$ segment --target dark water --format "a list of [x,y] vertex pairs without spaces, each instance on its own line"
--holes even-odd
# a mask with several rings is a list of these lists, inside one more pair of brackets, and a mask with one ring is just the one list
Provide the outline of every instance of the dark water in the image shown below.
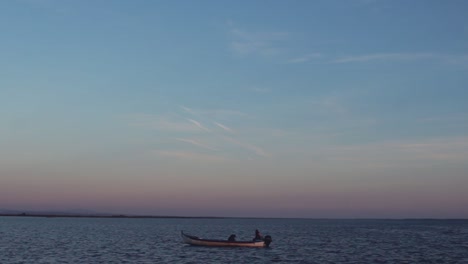
[[[468,263],[468,220],[333,220],[255,219],[116,219],[94,218],[54,218],[0,217],[0,263],[242,263],[442,263]],[[273,238],[272,248],[213,248],[197,247],[181,244],[180,229],[202,237],[213,238],[226,238],[233,232],[239,240],[252,238],[257,227],[264,234],[270,234]]]

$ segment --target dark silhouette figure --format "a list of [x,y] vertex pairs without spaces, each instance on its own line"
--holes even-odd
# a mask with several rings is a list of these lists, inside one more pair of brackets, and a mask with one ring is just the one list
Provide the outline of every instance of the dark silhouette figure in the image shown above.
[[255,236],[253,240],[263,240],[263,237],[257,228],[255,231]]
[[228,241],[232,242],[235,241],[236,241],[236,235],[233,234],[229,236]]

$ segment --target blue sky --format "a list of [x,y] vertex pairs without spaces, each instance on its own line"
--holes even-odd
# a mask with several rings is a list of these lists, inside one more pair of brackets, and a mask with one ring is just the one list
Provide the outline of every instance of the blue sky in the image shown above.
[[234,2],[212,1],[84,1],[20,0],[0,2],[0,208],[36,209],[87,209],[106,212],[150,214],[288,217],[468,217],[468,104],[468,5],[466,1],[258,1]]

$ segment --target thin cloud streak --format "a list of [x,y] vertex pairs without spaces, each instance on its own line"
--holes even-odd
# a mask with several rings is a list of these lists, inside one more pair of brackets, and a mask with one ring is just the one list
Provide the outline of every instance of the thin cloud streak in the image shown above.
[[217,122],[214,122],[214,124],[226,131],[230,133],[234,133],[234,131],[230,128],[224,125]]
[[173,119],[168,117],[163,116],[159,116],[144,114],[138,114],[134,115],[129,115],[124,117],[129,120],[129,126],[138,126],[145,127],[156,130],[164,131],[187,132],[198,132],[199,129],[191,124],[183,120],[179,121]]
[[242,117],[252,117],[247,114],[243,112],[234,110],[224,109],[201,109],[191,108],[184,106],[179,106],[183,111],[198,118],[201,117],[207,117],[215,119],[228,119],[232,117],[237,117],[235,118]]
[[262,87],[253,87],[252,90],[257,93],[261,93],[263,94],[271,92],[272,91],[268,88]]
[[[264,56],[270,56],[278,54],[281,50],[275,46],[275,42],[283,40],[289,35],[283,32],[253,33],[241,30],[236,28],[231,28],[230,33],[233,39],[229,44],[230,48],[234,52],[239,55],[243,55],[256,54]],[[232,27],[232,22],[230,26]]]
[[226,158],[221,156],[202,154],[193,152],[183,151],[155,151],[155,154],[164,157],[181,159],[188,160],[200,161],[209,162],[225,162],[230,160]]
[[293,64],[304,63],[312,60],[315,59],[322,57],[322,54],[320,53],[312,53],[314,54],[309,54],[304,56],[292,59],[288,61],[289,64]]
[[197,140],[192,139],[180,138],[176,138],[177,141],[179,141],[191,144],[205,149],[216,151],[217,149],[214,148],[206,144],[202,143]]
[[222,138],[227,141],[236,145],[240,146],[253,152],[259,156],[266,157],[271,157],[272,155],[261,148],[257,146],[250,144],[244,143],[230,137],[223,136]]
[[[183,137],[178,137],[171,139],[182,142],[208,150],[215,151],[229,155],[229,144],[235,145],[254,153],[258,156],[269,157],[272,155],[260,147],[252,144],[246,143],[234,138],[222,135],[226,133],[232,134],[236,134],[236,131],[222,123],[215,121],[211,121],[211,115],[220,115],[221,119],[225,119],[230,116],[243,117],[249,117],[248,115],[241,112],[229,110],[198,110],[179,105],[180,108],[191,115],[204,120],[212,125],[213,129],[210,129],[200,122],[191,118],[185,118],[178,115],[159,116],[147,115],[143,114],[131,116],[132,122],[129,123],[132,125],[141,126],[163,131],[180,132],[186,133]],[[205,143],[193,138],[190,138],[190,134],[200,133],[201,132],[207,132],[210,136]],[[166,156],[183,157],[187,158],[194,156],[183,152],[168,151],[170,152],[161,153]],[[219,143],[224,141],[224,144]],[[223,141],[216,141],[220,139]],[[173,118],[179,118],[179,120]]]
[[381,61],[414,60],[431,59],[435,59],[450,63],[456,63],[466,61],[468,60],[468,55],[463,54],[458,56],[444,54],[430,53],[379,53],[375,54],[368,54],[356,56],[348,56],[335,59],[330,62],[333,63],[349,63],[358,62]]
[[195,114],[193,110],[187,107],[183,106],[178,106],[186,112],[191,114]]
[[458,113],[460,114],[456,114],[441,116],[436,116],[421,118],[418,119],[418,122],[426,123],[441,122],[448,121],[452,122],[456,122],[458,124],[466,126],[468,125],[468,114]]
[[211,132],[211,130],[205,127],[199,122],[195,120],[191,119],[186,119],[190,122],[199,128],[207,132]]
[[433,164],[434,162],[463,163],[468,162],[468,137],[456,137],[452,138],[440,138],[416,141],[404,141],[386,142],[373,144],[345,147],[345,146],[333,148],[324,151],[323,154],[332,160],[347,161],[357,164],[375,164],[387,165],[394,164],[409,163],[413,165],[417,164],[426,163]]

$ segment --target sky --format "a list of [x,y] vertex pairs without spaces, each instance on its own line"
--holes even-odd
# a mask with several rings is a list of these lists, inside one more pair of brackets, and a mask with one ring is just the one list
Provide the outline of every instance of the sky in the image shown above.
[[233,1],[132,1],[12,0],[0,2],[0,209],[37,210],[91,210],[97,212],[148,215],[325,218],[468,218],[468,19],[468,2],[460,0],[440,1],[421,0]]

